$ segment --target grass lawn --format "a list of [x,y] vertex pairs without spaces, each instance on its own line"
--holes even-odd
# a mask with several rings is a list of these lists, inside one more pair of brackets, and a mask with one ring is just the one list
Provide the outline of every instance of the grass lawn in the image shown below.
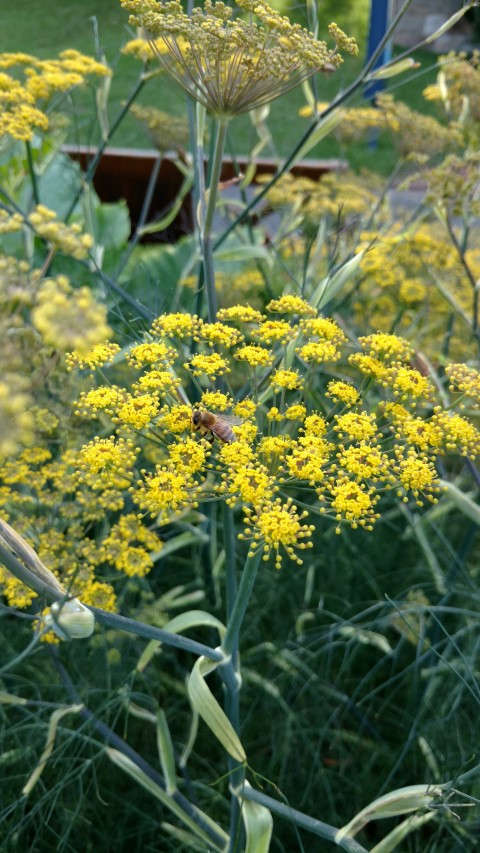
[[[109,98],[109,114],[111,123],[135,84],[140,70],[140,63],[120,53],[121,46],[133,36],[128,24],[128,14],[122,9],[119,0],[48,0],[32,4],[30,0],[18,0],[2,9],[0,51],[24,51],[45,58],[54,56],[62,49],[73,47],[94,56],[97,48],[94,28],[98,28],[98,40],[114,73]],[[275,147],[262,153],[266,156],[286,156],[307,127],[307,121],[298,117],[298,110],[305,102],[302,91],[298,89],[272,104],[268,123]],[[327,139],[310,152],[309,157],[347,157],[354,168],[366,167],[387,173],[393,168],[396,157],[389,138],[383,137],[374,149],[366,144],[357,144],[346,151],[340,151],[335,139]],[[72,141],[97,144],[100,137],[99,125],[91,122],[94,111],[94,92],[75,92],[64,108],[72,116]],[[412,106],[426,109],[420,91],[435,78],[434,68],[435,56],[429,52],[416,57],[422,64],[415,78],[410,75],[408,81],[400,85],[398,77],[389,82],[389,89]],[[169,79],[162,75],[146,84],[138,103],[159,107],[177,115],[185,112],[184,96]],[[347,57],[344,66],[334,75],[317,78],[318,99],[329,101],[339,90],[350,84],[361,68],[362,60]],[[145,131],[128,115],[112,139],[112,145],[151,149],[152,144]],[[244,116],[231,123],[229,146],[231,153],[245,153],[256,144],[257,138],[248,115]],[[364,42],[368,8],[366,0],[355,4],[356,26],[361,47]],[[348,4],[340,3],[334,14],[339,24],[349,31]]]

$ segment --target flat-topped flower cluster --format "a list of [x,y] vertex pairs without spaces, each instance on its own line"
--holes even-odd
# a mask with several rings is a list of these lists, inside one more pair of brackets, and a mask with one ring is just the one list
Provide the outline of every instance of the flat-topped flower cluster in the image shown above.
[[36,131],[46,131],[50,125],[46,107],[54,94],[67,92],[73,88],[84,85],[90,76],[108,76],[111,72],[107,66],[73,49],[61,51],[57,59],[41,59],[22,52],[0,53],[0,137],[6,135],[18,140],[30,141]]
[[[84,601],[104,607],[115,607],[114,586],[101,578],[106,566],[122,574],[142,576],[149,572],[162,548],[161,531],[206,501],[221,500],[244,514],[239,538],[248,540],[251,555],[259,550],[279,568],[285,555],[300,564],[303,549],[315,547],[317,527],[332,520],[338,533],[344,525],[371,530],[378,517],[383,495],[420,506],[437,501],[441,488],[435,462],[448,453],[476,459],[480,449],[480,433],[469,417],[480,401],[480,377],[475,369],[451,364],[441,385],[414,367],[414,352],[406,340],[386,332],[350,341],[336,319],[324,317],[298,295],[284,295],[268,303],[265,314],[245,304],[222,309],[213,324],[186,313],[163,314],[154,321],[144,340],[123,351],[115,342],[68,354],[67,364],[83,384],[75,408],[77,434],[92,436],[82,444],[57,453],[56,421],[40,410],[35,415],[45,434],[44,446],[29,449],[0,466],[0,512],[8,520],[24,515],[23,532],[47,564]],[[197,409],[224,418],[233,415],[241,422],[232,428],[235,439],[226,443],[206,430],[192,431],[192,412]],[[12,603],[32,600],[21,584],[9,578],[4,590]],[[463,414],[451,411],[456,403]]]

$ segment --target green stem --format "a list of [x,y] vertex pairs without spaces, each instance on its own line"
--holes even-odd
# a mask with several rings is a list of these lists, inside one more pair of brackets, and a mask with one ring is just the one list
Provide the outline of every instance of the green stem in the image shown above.
[[243,571],[236,599],[228,622],[225,636],[221,646],[223,653],[227,656],[232,655],[237,646],[239,634],[240,630],[254,584],[263,549],[259,548],[253,556],[248,556]]
[[223,154],[228,124],[228,118],[219,118],[217,124],[216,139],[210,178],[205,216],[201,223],[201,245],[203,257],[203,264],[207,301],[208,318],[210,322],[215,322],[217,311],[217,302],[213,259],[212,228],[223,159]]
[[37,205],[39,204],[40,200],[38,189],[37,177],[35,171],[31,147],[30,143],[27,139],[26,144],[27,157],[29,170],[32,186],[32,190],[35,203]]
[[[222,507],[224,532],[224,543],[226,566],[226,602],[227,624],[229,622],[237,596],[238,587],[237,583],[235,567],[235,533],[233,513],[224,500]],[[235,657],[236,650],[233,650],[232,657]]]

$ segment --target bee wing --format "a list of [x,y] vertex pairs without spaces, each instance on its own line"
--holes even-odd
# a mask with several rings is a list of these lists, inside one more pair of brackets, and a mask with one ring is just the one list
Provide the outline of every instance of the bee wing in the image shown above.
[[219,419],[224,421],[231,426],[238,426],[244,423],[244,419],[237,417],[233,415],[224,415],[223,413],[217,416]]

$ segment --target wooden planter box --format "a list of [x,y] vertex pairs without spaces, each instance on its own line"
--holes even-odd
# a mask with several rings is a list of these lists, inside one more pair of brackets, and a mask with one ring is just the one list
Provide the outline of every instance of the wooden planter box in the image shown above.
[[[124,198],[129,209],[133,231],[138,222],[152,170],[158,158],[158,151],[121,148],[107,148],[98,164],[93,181],[95,189],[102,202],[116,202]],[[147,221],[151,223],[163,217],[177,196],[183,181],[183,176],[172,159],[164,155],[154,192]],[[147,240],[153,242],[174,242],[184,235],[193,232],[192,196],[187,196],[178,215],[166,231],[148,235]],[[290,170],[295,175],[318,179],[327,172],[346,168],[346,163],[336,160],[312,160],[299,163]],[[85,170],[97,150],[85,146],[64,146],[63,150]],[[239,170],[244,173],[249,163],[248,158],[238,158],[234,163],[231,158],[225,158],[222,170],[222,181],[228,181],[235,177]],[[257,161],[256,174],[275,174],[279,163],[272,159],[262,159]]]

